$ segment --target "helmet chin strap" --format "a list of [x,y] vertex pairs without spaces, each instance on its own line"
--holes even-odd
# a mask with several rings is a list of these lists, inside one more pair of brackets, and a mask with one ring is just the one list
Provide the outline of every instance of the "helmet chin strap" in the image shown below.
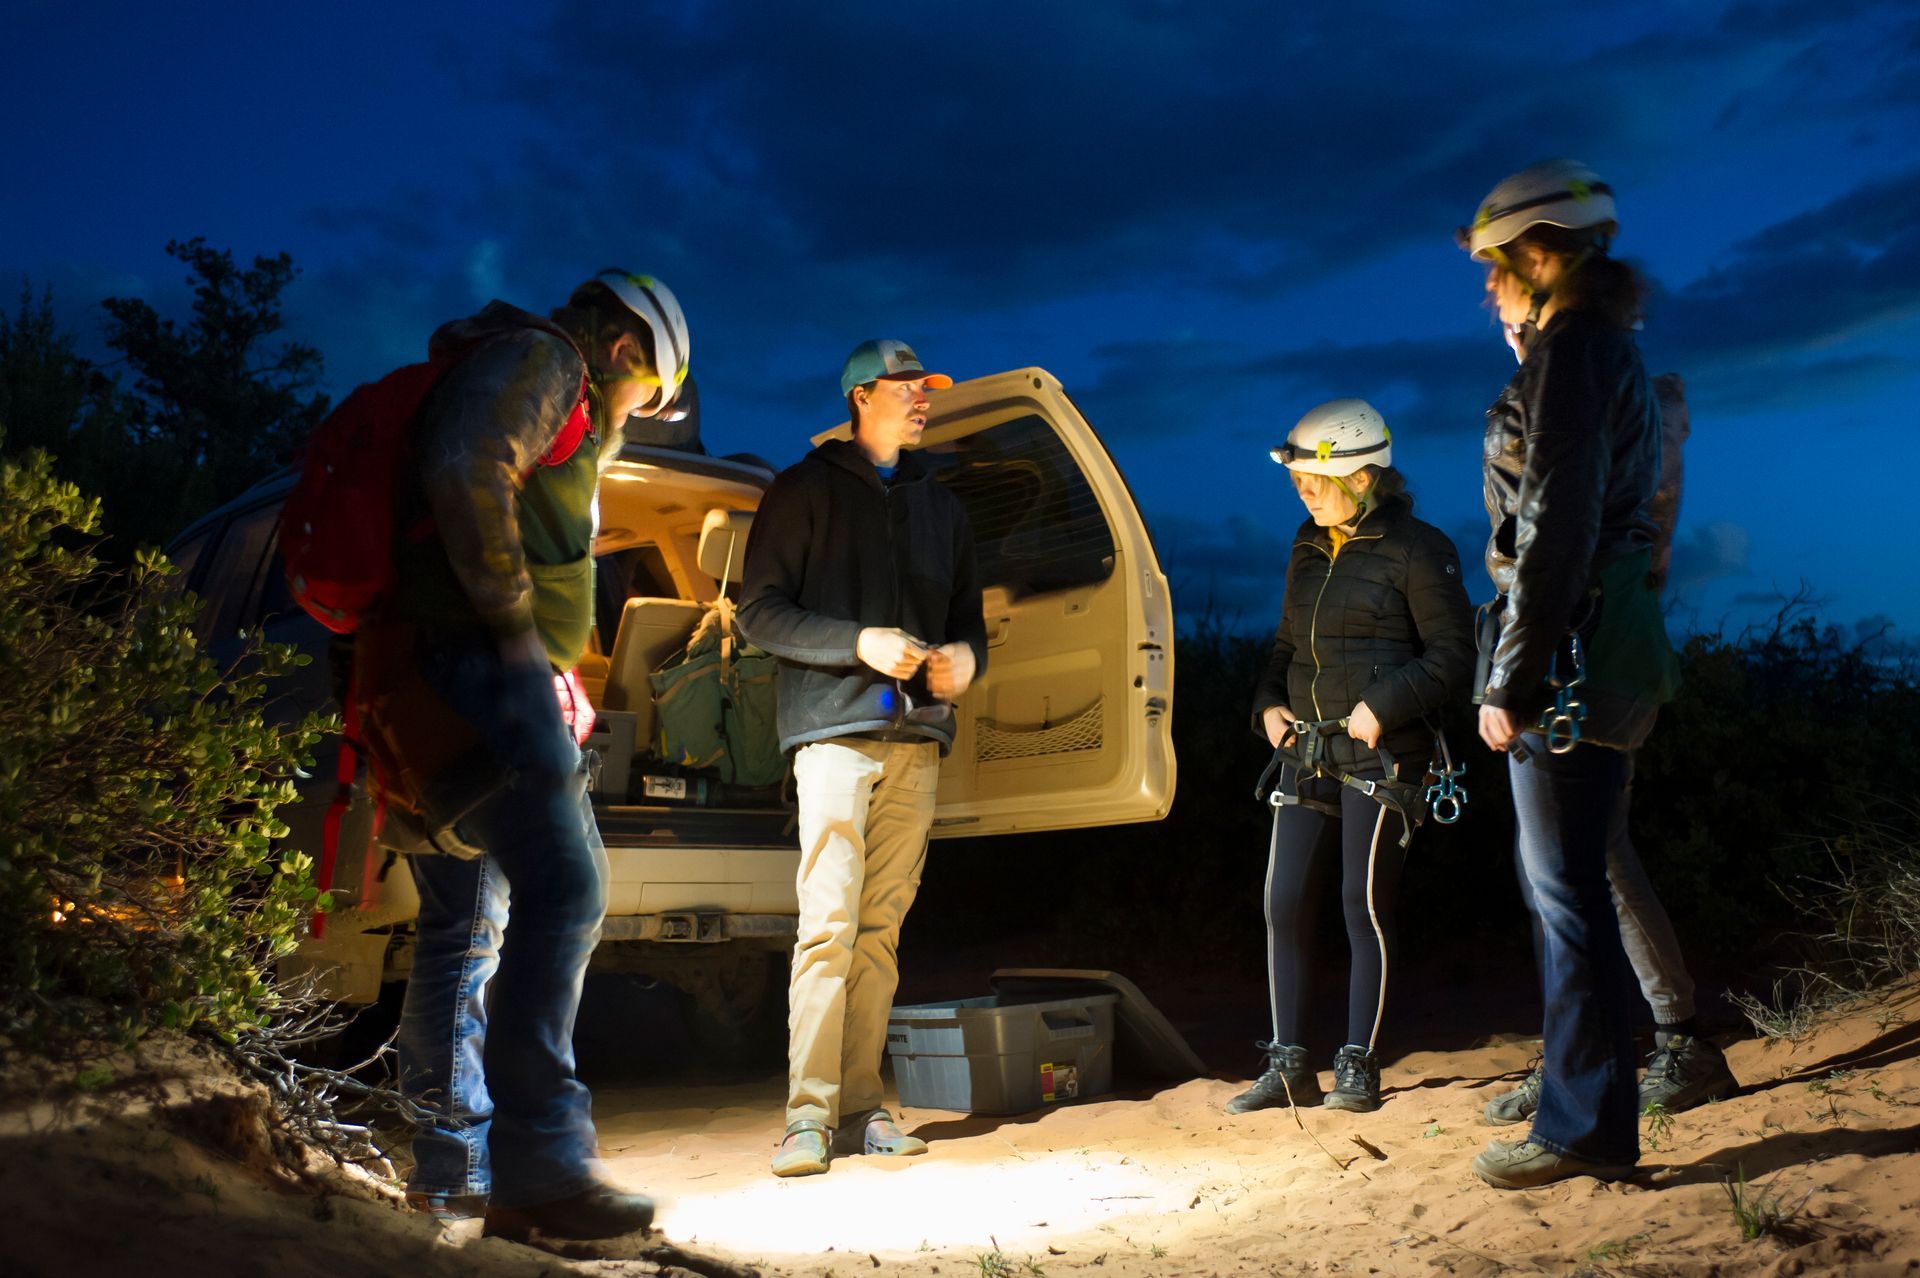
[[1346,481],[1345,477],[1337,476],[1329,476],[1355,506],[1355,513],[1345,524],[1350,525],[1357,525],[1373,507],[1376,493],[1376,486],[1370,485],[1362,492],[1356,493]]

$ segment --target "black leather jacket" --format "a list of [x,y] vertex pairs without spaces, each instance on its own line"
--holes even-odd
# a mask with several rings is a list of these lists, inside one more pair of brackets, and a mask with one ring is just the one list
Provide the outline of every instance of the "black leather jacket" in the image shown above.
[[[1388,498],[1363,518],[1336,557],[1328,531],[1306,520],[1297,534],[1289,564],[1282,613],[1253,702],[1252,730],[1264,739],[1263,712],[1284,705],[1304,720],[1344,718],[1363,700],[1382,726],[1381,745],[1400,763],[1424,764],[1431,753],[1434,727],[1445,704],[1462,696],[1470,680],[1473,661],[1472,617],[1453,542],[1437,528],[1414,517],[1405,497]],[[1375,776],[1380,770],[1376,752],[1343,733],[1328,738],[1331,759],[1346,770]]]
[[1661,422],[1658,405],[1632,335],[1590,311],[1568,311],[1554,316],[1490,410],[1484,444],[1484,498],[1493,529],[1486,552],[1487,570],[1506,605],[1484,700],[1528,719],[1552,699],[1545,685],[1555,650],[1575,623],[1601,566],[1654,545],[1657,526],[1649,511],[1661,472]]

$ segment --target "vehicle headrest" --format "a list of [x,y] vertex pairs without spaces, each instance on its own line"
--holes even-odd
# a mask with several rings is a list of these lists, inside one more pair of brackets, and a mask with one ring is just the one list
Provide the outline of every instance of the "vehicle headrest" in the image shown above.
[[753,511],[713,509],[705,515],[697,550],[697,561],[702,572],[725,584],[741,582],[748,534],[753,520]]

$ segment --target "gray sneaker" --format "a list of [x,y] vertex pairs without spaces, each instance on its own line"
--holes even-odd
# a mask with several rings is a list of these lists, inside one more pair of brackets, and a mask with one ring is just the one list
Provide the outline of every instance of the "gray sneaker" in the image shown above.
[[1735,1093],[1740,1088],[1721,1050],[1711,1043],[1691,1034],[1658,1035],[1646,1074],[1639,1084],[1639,1100],[1643,1113],[1648,1107],[1658,1104],[1668,1113],[1678,1113],[1710,1101],[1722,1099]]
[[826,1173],[830,1166],[829,1130],[824,1123],[811,1120],[796,1120],[788,1125],[781,1144],[772,1157],[771,1169],[775,1176],[790,1177]]
[[1483,1117],[1488,1124],[1499,1126],[1515,1125],[1529,1120],[1538,1108],[1539,1096],[1543,1081],[1543,1066],[1537,1064],[1516,1089],[1493,1098],[1483,1107]]
[[843,1118],[833,1135],[831,1152],[835,1155],[914,1156],[926,1153],[929,1147],[924,1140],[904,1133],[886,1109],[882,1108]]
[[1555,1153],[1529,1141],[1509,1142],[1496,1140],[1472,1161],[1473,1171],[1491,1186],[1504,1189],[1534,1188],[1579,1176],[1589,1176],[1604,1180],[1616,1180],[1630,1177],[1634,1171],[1633,1163],[1608,1164],[1591,1162],[1574,1156]]

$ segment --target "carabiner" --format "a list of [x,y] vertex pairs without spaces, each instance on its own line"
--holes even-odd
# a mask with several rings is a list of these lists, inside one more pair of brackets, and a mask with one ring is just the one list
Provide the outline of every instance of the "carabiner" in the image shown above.
[[1454,767],[1435,771],[1436,781],[1426,789],[1424,797],[1434,818],[1441,824],[1452,824],[1458,821],[1462,815],[1468,799],[1467,790],[1455,780],[1465,772],[1465,764]]

